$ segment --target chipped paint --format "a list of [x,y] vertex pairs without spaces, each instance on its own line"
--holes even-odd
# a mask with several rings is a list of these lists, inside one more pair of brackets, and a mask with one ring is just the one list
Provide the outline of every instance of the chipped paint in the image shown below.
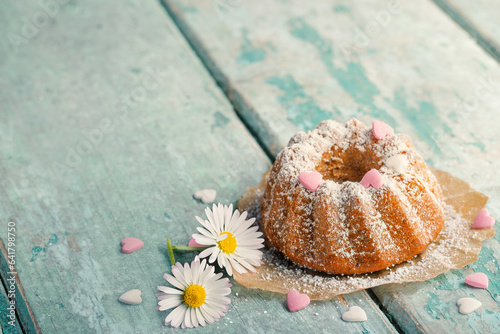
[[406,95],[404,88],[399,88],[394,94],[394,100],[391,102],[394,108],[403,112],[407,117],[411,125],[415,130],[421,140],[425,141],[434,152],[439,155],[443,155],[443,152],[438,144],[440,140],[439,135],[440,132],[435,130],[440,129],[450,135],[452,135],[451,129],[445,122],[440,119],[438,110],[431,101],[420,101],[416,108],[410,106],[406,103],[409,99]]
[[275,86],[280,89],[283,93],[278,99],[278,103],[286,109],[287,115],[289,120],[302,130],[309,130],[313,128],[321,121],[332,118],[332,113],[323,109],[318,105],[313,97],[305,93],[302,86],[297,83],[292,76],[288,75],[284,76],[275,76],[268,79],[267,83]]
[[230,119],[217,110],[214,114],[214,120],[210,127],[210,128],[213,133],[215,129],[218,128],[222,128],[227,125],[230,121]]
[[54,245],[55,244],[57,244],[58,240],[58,238],[56,234],[52,234],[49,238],[48,242],[45,243],[46,248],[47,247],[50,247]]
[[333,11],[337,13],[350,13],[351,11],[349,7],[345,5],[342,4],[338,4],[333,7]]
[[264,60],[266,56],[266,52],[264,48],[254,46],[251,42],[248,37],[248,30],[244,29],[242,31],[242,43],[239,54],[237,58],[238,62],[243,65],[247,65],[252,63],[259,62]]
[[424,307],[426,311],[432,318],[439,319],[451,319],[449,312],[450,306],[450,302],[444,302],[440,300],[438,295],[430,292]]
[[371,115],[375,118],[382,119],[393,127],[396,123],[394,119],[387,111],[376,106],[375,101],[375,97],[381,94],[374,84],[368,78],[362,65],[352,61],[347,61],[345,68],[338,67],[334,65],[333,60],[335,56],[331,41],[322,38],[320,34],[302,18],[295,18],[290,21],[291,32],[293,36],[315,47],[324,65],[332,77],[335,78],[345,92],[353,98],[355,102],[365,107],[369,108]]
[[31,254],[32,252],[32,257],[30,261],[31,262],[33,262],[37,260],[39,255],[42,253],[44,258],[46,257],[46,248],[44,248],[40,246],[34,246],[32,249]]

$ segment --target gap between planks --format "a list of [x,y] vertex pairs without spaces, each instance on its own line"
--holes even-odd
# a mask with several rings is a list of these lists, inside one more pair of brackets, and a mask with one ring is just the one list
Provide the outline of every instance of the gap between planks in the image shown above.
[[460,10],[451,4],[446,0],[433,0],[433,2],[447,14],[453,20],[473,38],[479,46],[480,46],[498,62],[500,62],[500,52],[488,38],[469,20],[466,17]]
[[[275,157],[266,146],[256,131],[243,116],[242,106],[236,101],[245,101],[238,91],[232,89],[228,79],[210,58],[199,40],[186,28],[184,28],[180,18],[164,0],[159,0],[160,4],[164,9],[169,17],[174,23],[179,31],[209,74],[210,74],[216,84],[222,91],[230,103],[236,115],[269,159],[274,163]],[[267,127],[257,114],[251,113],[252,117],[256,119],[261,128],[266,128],[266,132],[271,135],[271,131],[267,131]]]

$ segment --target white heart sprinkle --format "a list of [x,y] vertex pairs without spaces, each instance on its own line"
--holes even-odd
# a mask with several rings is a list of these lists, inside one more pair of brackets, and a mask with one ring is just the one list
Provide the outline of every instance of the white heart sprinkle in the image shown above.
[[206,204],[213,203],[215,200],[217,192],[213,189],[205,189],[197,191],[194,195],[194,198],[200,200],[204,203]]
[[357,306],[351,306],[347,312],[343,313],[342,318],[342,320],[350,322],[355,322],[366,321],[367,317],[365,312],[361,307]]
[[133,305],[137,305],[141,303],[142,301],[141,295],[141,291],[138,289],[133,289],[131,290],[126,292],[119,297],[119,301],[123,303]]
[[472,298],[464,297],[466,298],[462,298],[457,301],[457,306],[459,306],[459,312],[463,314],[467,314],[472,312],[479,308],[482,304],[479,300]]
[[391,157],[386,160],[386,166],[389,168],[393,169],[396,173],[401,174],[406,172],[409,164],[409,162],[405,155],[396,155]]

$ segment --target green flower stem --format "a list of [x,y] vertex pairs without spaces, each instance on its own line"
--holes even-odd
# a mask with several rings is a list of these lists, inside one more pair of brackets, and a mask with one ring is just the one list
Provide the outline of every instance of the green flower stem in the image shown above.
[[209,246],[205,247],[199,247],[181,246],[175,246],[175,245],[171,247],[175,250],[186,251],[202,251],[208,248],[209,248]]
[[171,243],[170,238],[167,238],[167,243],[168,251],[171,263],[173,266],[176,262],[175,261],[175,259],[172,246]]
[[172,245],[171,242],[170,238],[167,238],[167,243],[168,251],[171,263],[172,265],[176,264],[173,250],[184,251],[202,251],[210,247],[211,246],[201,247],[179,246]]

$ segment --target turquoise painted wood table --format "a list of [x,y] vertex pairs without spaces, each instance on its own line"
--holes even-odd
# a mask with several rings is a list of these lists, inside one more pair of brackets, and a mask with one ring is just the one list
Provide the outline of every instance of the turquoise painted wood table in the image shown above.
[[[217,189],[217,202],[234,205],[247,188],[255,185],[294,132],[313,128],[320,120],[356,117],[368,123],[376,117],[411,137],[428,165],[454,174],[491,198],[487,206],[493,217],[500,217],[500,142],[497,131],[500,120],[500,69],[498,53],[500,4],[493,1],[444,1],[324,1],[274,0],[263,3],[241,0],[108,0],[52,0],[24,3],[8,0],[0,2],[0,116],[0,222],[1,253],[0,324],[3,333],[167,333],[181,330],[163,326],[166,313],[155,310],[157,285],[167,285],[162,274],[171,272],[166,242],[168,236],[177,245],[187,244],[206,205],[192,198],[196,191],[207,188]],[[327,301],[314,301],[305,309],[293,314],[287,310],[284,295],[245,288],[233,281],[229,312],[216,323],[189,332],[224,333],[500,333],[500,237],[485,241],[478,261],[425,282],[386,285],[346,295]],[[481,300],[483,306],[472,314],[461,315],[454,303],[466,295]],[[486,272],[490,281],[488,289],[472,289],[463,283],[464,277],[475,272]],[[342,322],[341,315],[355,304],[366,310],[368,321],[356,323]],[[127,236],[143,239],[145,246],[132,254],[122,254],[120,241]],[[118,302],[118,296],[131,289],[141,289],[143,303],[132,306]],[[179,262],[192,261],[194,252],[177,252]],[[12,325],[9,308],[14,301],[16,312]],[[8,259],[16,260],[10,269]]]

